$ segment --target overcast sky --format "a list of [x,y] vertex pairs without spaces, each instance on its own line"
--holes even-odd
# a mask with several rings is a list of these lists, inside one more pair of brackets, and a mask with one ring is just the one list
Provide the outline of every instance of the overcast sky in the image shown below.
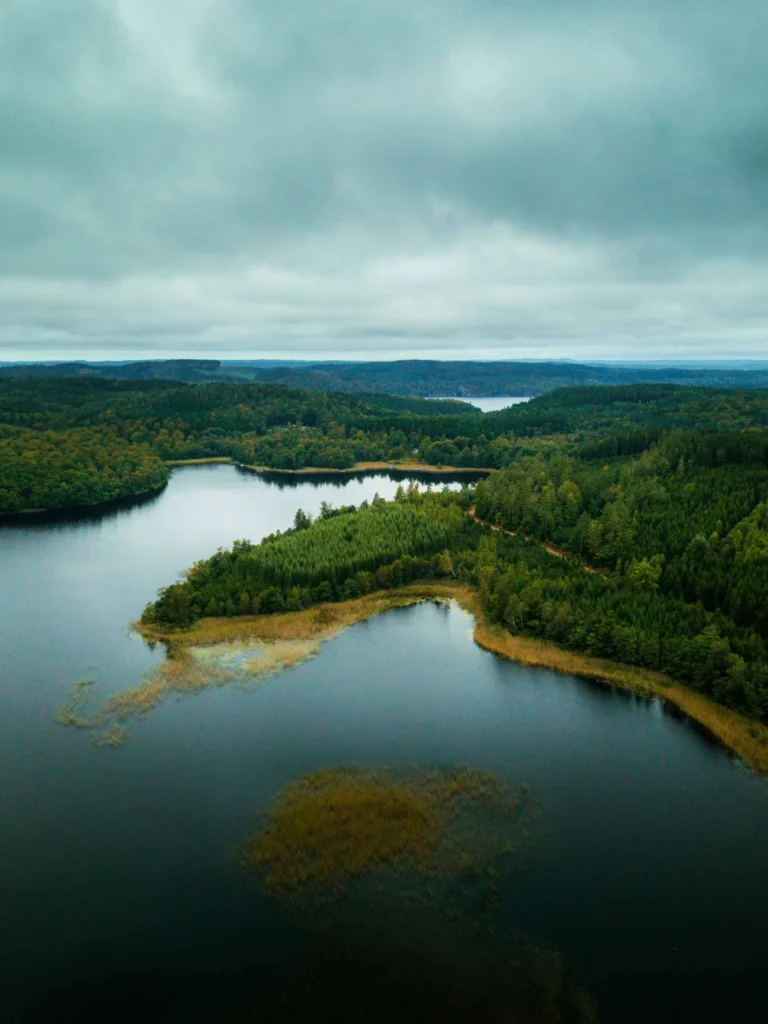
[[218,0],[0,0],[0,359],[121,358],[176,355],[382,358],[386,356],[632,358],[768,357],[768,2],[755,0]]

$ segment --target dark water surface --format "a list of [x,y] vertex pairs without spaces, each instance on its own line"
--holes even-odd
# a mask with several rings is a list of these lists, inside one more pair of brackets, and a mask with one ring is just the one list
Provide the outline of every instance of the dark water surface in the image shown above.
[[[94,993],[141,988],[166,1009],[156,1018],[143,1006],[134,1019],[215,1020],[216,993],[258,986],[290,965],[304,941],[290,915],[266,902],[232,864],[232,847],[249,832],[272,795],[294,775],[330,764],[467,763],[531,785],[539,803],[544,831],[531,853],[531,869],[503,889],[498,920],[561,950],[599,1001],[602,1021],[693,1020],[762,1021],[768,948],[768,788],[691,725],[652,701],[498,659],[471,643],[471,618],[458,609],[426,605],[388,613],[342,633],[317,658],[252,690],[222,689],[162,705],[137,726],[128,744],[116,749],[97,748],[84,733],[58,726],[53,716],[76,680],[90,673],[104,694],[131,686],[162,656],[129,635],[128,623],[159,588],[196,560],[244,535],[254,540],[290,523],[297,506],[315,513],[324,499],[343,505],[394,492],[398,482],[388,477],[276,483],[223,465],[177,470],[160,497],[101,516],[3,527],[0,532],[0,1018],[27,1020],[32,1002],[48,998],[36,1019],[58,1019],[55,1011]],[[116,1000],[99,1019],[115,1019]]]

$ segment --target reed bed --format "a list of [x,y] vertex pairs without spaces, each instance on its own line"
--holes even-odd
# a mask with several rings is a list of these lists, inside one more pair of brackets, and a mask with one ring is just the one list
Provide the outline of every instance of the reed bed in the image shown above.
[[[704,728],[751,768],[763,774],[768,774],[768,727],[758,721],[747,718],[711,700],[664,674],[567,650],[541,640],[509,633],[488,623],[478,615],[473,638],[483,648],[523,665],[546,668],[619,687],[640,694],[661,698],[677,708]],[[475,610],[468,604],[468,610]]]
[[343,894],[349,881],[385,868],[400,874],[435,875],[445,880],[479,878],[492,882],[494,898],[498,875],[492,869],[498,860],[518,855],[533,835],[527,825],[534,810],[527,787],[506,786],[493,774],[463,767],[427,768],[417,765],[404,768],[363,769],[353,766],[327,768],[299,778],[282,789],[267,812],[261,828],[236,849],[237,860],[243,868],[258,875],[269,893],[291,900]]
[[[224,644],[275,645],[263,656],[264,675],[273,675],[318,654],[323,644],[350,626],[392,608],[412,605],[424,600],[455,601],[475,617],[474,640],[482,648],[523,665],[550,669],[663,699],[694,720],[754,770],[768,775],[768,726],[721,706],[664,674],[567,650],[540,639],[512,634],[488,622],[483,613],[477,592],[469,586],[444,582],[425,582],[344,602],[324,604],[308,610],[271,615],[202,619],[188,631],[168,632],[150,624],[136,623],[135,628],[147,641],[165,643],[168,656],[152,677],[137,687],[113,698],[113,712],[143,713],[174,692],[178,696],[235,681],[233,673],[225,677],[212,669],[192,671],[187,661],[193,648],[209,648]],[[60,723],[81,728],[89,727],[82,713],[92,688],[93,680],[80,682],[57,714]],[[257,658],[251,665],[252,674],[259,675]]]

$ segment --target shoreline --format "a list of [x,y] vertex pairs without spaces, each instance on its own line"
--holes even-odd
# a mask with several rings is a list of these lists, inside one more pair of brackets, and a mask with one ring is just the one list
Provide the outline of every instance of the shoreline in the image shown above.
[[102,501],[44,508],[0,512],[0,524],[5,519],[12,519],[18,517],[28,517],[33,518],[52,517],[83,512],[91,512],[102,508],[106,510],[118,507],[123,503],[127,504],[147,498],[160,493],[169,484],[167,479],[157,486],[140,492],[121,495]]
[[269,473],[291,475],[335,474],[354,474],[372,472],[385,472],[390,471],[406,473],[410,472],[442,474],[489,474],[496,471],[487,467],[463,467],[443,466],[439,467],[434,465],[414,462],[402,462],[396,463],[373,461],[356,463],[351,467],[341,469],[329,467],[305,467],[294,470],[234,463],[244,469],[259,473]]
[[[187,466],[214,464],[225,464],[260,474],[276,474],[294,476],[329,475],[394,472],[445,475],[467,474],[486,475],[497,471],[487,467],[467,467],[438,466],[416,463],[360,462],[347,469],[306,467],[298,470],[280,469],[264,466],[255,466],[234,462],[230,457],[221,456],[182,460],[164,460],[163,465],[169,469]],[[103,501],[46,508],[9,511],[0,511],[0,522],[27,517],[32,518],[73,514],[117,507],[121,504],[143,499],[160,493],[169,484],[167,479],[162,484],[144,491],[120,495]]]
[[531,637],[513,635],[487,621],[481,609],[477,592],[469,586],[443,583],[424,583],[372,594],[349,601],[317,606],[304,611],[261,616],[201,619],[191,630],[171,632],[140,623],[133,624],[136,631],[147,641],[164,643],[170,652],[179,652],[188,647],[247,640],[315,640],[322,643],[352,625],[394,607],[405,607],[430,599],[453,599],[475,618],[473,640],[482,648],[496,655],[526,666],[547,669],[665,700],[695,722],[752,769],[762,774],[768,774],[768,727],[716,703],[662,673],[574,652]]
[[320,467],[303,467],[299,469],[289,469],[239,463],[226,456],[180,460],[168,460],[163,463],[170,468],[192,465],[215,464],[230,464],[239,468],[262,474],[301,475],[326,474],[351,474],[388,471],[445,474],[489,474],[496,471],[488,467],[466,467],[440,466],[415,462],[391,462],[379,461],[359,462],[348,468]]
[[221,456],[217,457],[206,457],[189,459],[171,460],[163,460],[163,465],[169,468],[191,465],[214,464],[232,464],[232,459],[227,456]]

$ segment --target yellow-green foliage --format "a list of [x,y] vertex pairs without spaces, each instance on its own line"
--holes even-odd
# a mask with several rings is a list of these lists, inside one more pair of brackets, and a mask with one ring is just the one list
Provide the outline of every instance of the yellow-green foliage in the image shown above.
[[[136,628],[147,641],[168,644],[169,658],[136,687],[112,698],[112,709],[126,715],[149,710],[168,696],[195,692],[205,686],[236,682],[235,675],[216,669],[214,656],[206,671],[192,671],[184,653],[197,649],[254,645],[266,674],[274,674],[318,653],[322,643],[355,623],[393,607],[402,607],[424,600],[455,600],[475,617],[474,641],[482,647],[521,664],[552,669],[661,698],[673,704],[703,726],[754,769],[768,774],[768,727],[717,704],[660,673],[567,650],[541,639],[516,635],[486,621],[476,590],[454,582],[416,584],[393,591],[377,592],[362,598],[279,615],[203,619],[186,632],[167,632],[151,624],[139,623]],[[82,728],[89,728],[92,719],[83,715],[94,680],[82,680],[56,715],[59,723]],[[156,686],[158,675],[168,679]],[[251,675],[258,675],[251,661]]]
[[103,747],[117,747],[123,745],[129,737],[129,731],[123,726],[114,722],[101,729],[94,732],[94,739],[97,745]]
[[59,724],[77,728],[88,728],[91,724],[91,717],[84,714],[89,702],[92,688],[96,681],[89,677],[76,682],[72,691],[57,712],[56,719]]
[[[414,504],[374,502],[369,508],[319,519],[313,524],[304,515],[304,526],[254,545],[244,540],[234,542],[231,552],[219,551],[207,560],[197,562],[188,572],[186,580],[161,590],[157,600],[145,609],[141,619],[183,629],[204,616],[248,615],[251,611],[274,612],[299,609],[341,596],[334,588],[344,587],[346,597],[361,596],[372,589],[372,574],[379,568],[409,556],[432,556],[448,545],[449,532],[445,525]],[[418,573],[413,570],[411,557],[408,580],[431,572],[430,559],[422,559]]]
[[487,622],[477,609],[477,622],[474,632],[475,642],[490,651],[519,663],[535,667],[542,667],[614,685],[634,692],[658,697],[672,704],[703,726],[726,747],[759,772],[768,774],[768,726],[745,717],[710,700],[689,687],[680,684],[664,674],[563,649],[554,644],[534,638],[512,634]]
[[289,896],[302,890],[338,886],[346,880],[386,866],[400,870],[468,877],[486,870],[493,857],[518,852],[526,837],[517,837],[509,825],[528,806],[527,789],[516,790],[501,783],[493,774],[462,768],[426,769],[415,765],[407,770],[387,768],[368,770],[351,767],[323,769],[292,782],[280,792],[268,812],[264,826],[237,849],[241,866],[260,875],[269,891]]
[[[406,606],[431,595],[429,590],[414,587],[394,592],[386,592],[343,603],[322,605],[305,611],[266,616],[204,619],[189,632],[166,634],[144,623],[137,627],[143,636],[151,642],[159,640],[166,644],[166,658],[154,667],[134,686],[94,703],[94,679],[80,680],[57,713],[57,720],[60,724],[87,730],[99,746],[116,746],[126,741],[130,735],[124,723],[147,714],[171,697],[180,698],[197,694],[207,689],[231,685],[245,685],[272,677],[317,655],[323,643],[354,623],[368,618],[386,608]],[[434,600],[446,599],[435,593]]]
[[389,780],[374,773],[361,773],[330,769],[312,774],[285,789],[272,809],[267,826],[243,851],[243,863],[253,870],[264,871],[267,887],[292,889],[305,884],[326,884],[340,877],[359,874],[383,863],[396,863],[406,858],[423,860],[428,856],[441,826],[441,820],[431,796],[420,792],[414,786]]
[[148,672],[136,686],[116,693],[99,702],[93,702],[94,679],[80,680],[55,716],[60,724],[87,730],[98,746],[119,746],[131,735],[123,723],[147,714],[169,698],[190,696],[211,688],[262,680],[303,662],[318,653],[320,641],[308,640],[276,640],[270,643],[236,641],[198,648],[171,647],[165,659]]
[[129,443],[110,429],[99,428],[46,431],[20,429],[0,424],[0,513],[94,504],[129,495],[137,495],[160,487],[168,479],[168,472],[156,455],[143,446]]

